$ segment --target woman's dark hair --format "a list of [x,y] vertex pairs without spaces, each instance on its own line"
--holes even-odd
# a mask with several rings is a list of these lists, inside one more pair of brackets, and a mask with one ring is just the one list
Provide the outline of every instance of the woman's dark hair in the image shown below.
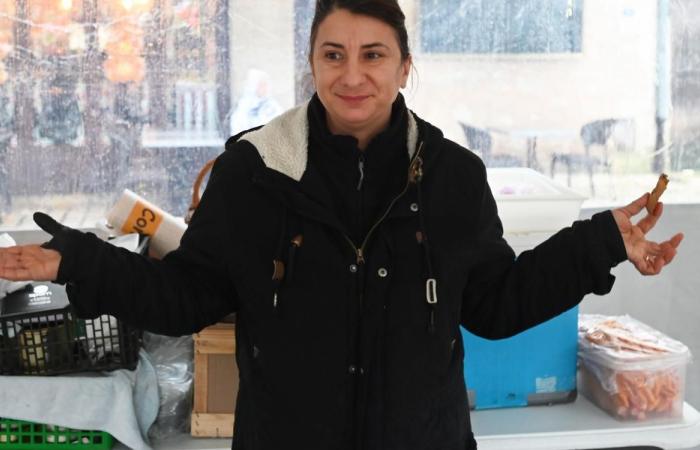
[[405,24],[405,16],[398,3],[397,0],[317,0],[314,17],[312,22],[309,45],[309,60],[313,55],[313,47],[318,31],[319,26],[328,15],[338,9],[344,9],[354,14],[363,15],[375,18],[385,23],[393,28],[396,33],[401,53],[401,58],[404,62],[410,55],[408,40],[408,35]]

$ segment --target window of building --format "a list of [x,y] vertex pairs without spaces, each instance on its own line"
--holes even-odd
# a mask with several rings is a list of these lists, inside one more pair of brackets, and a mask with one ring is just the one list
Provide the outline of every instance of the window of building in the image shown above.
[[420,44],[422,52],[433,53],[568,53],[581,51],[582,0],[533,0],[521,1],[499,0],[420,0]]
[[59,209],[65,220],[84,220],[86,206],[97,217],[108,207],[114,196],[126,188],[134,190],[180,215],[186,207],[188,186],[183,183],[203,162],[219,153],[227,130],[225,118],[229,113],[227,3],[212,0],[1,0],[0,5],[0,221],[19,226],[31,226],[31,211],[35,209]]

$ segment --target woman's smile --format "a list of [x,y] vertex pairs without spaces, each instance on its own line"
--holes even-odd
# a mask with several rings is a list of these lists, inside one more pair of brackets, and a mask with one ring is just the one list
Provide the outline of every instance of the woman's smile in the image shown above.
[[369,95],[348,95],[336,94],[337,96],[350,105],[358,105],[362,103],[362,102],[370,97]]

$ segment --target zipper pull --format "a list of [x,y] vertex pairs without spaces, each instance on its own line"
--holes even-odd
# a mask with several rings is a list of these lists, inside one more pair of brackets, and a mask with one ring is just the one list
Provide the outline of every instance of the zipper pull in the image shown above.
[[356,252],[356,261],[358,265],[366,263],[365,262],[365,260],[362,248],[358,248]]
[[423,174],[423,169],[422,165],[423,163],[422,159],[419,155],[415,155],[414,159],[409,168],[408,179],[409,183],[414,184],[421,181]]
[[360,191],[362,187],[364,176],[364,162],[365,164],[364,158],[364,154],[361,153],[359,157],[358,163],[358,167],[360,175],[359,181],[357,186],[357,190]]

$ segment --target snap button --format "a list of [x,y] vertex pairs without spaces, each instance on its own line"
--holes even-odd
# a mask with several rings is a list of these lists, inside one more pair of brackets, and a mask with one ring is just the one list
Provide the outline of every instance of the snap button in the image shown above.
[[355,264],[351,264],[349,267],[350,272],[352,273],[356,273],[358,269],[358,266]]
[[350,365],[348,368],[348,373],[352,375],[354,375],[357,371],[357,369],[355,365]]
[[382,278],[386,277],[388,273],[387,269],[382,267],[383,268],[378,269],[378,276]]
[[419,207],[417,203],[412,203],[410,206],[410,210],[413,212],[417,212],[419,208]]

